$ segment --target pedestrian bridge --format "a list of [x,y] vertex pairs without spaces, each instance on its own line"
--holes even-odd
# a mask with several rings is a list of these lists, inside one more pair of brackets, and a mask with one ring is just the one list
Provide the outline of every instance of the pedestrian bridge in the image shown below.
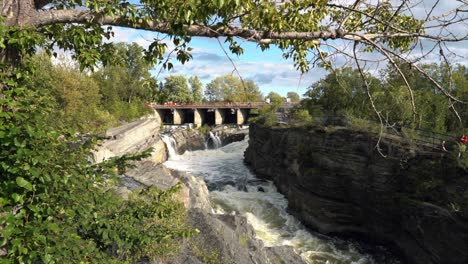
[[[216,102],[214,103],[182,104],[178,103],[151,104],[152,109],[153,108],[163,124],[167,124],[180,125],[188,123],[193,123],[196,128],[206,124],[210,125],[233,124],[242,125],[252,116],[251,110],[261,108],[262,106],[269,105],[269,103],[263,102],[239,103]],[[282,106],[282,108],[291,108],[295,104],[287,103]]]

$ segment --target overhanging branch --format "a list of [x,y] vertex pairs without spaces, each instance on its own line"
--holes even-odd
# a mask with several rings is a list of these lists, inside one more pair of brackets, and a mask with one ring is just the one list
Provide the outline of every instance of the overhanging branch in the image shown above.
[[[197,24],[193,24],[184,26],[185,35],[214,38],[225,36],[239,37],[247,40],[265,44],[269,44],[277,40],[293,39],[296,40],[326,40],[333,39],[360,40],[363,36],[367,39],[371,40],[407,37],[428,39],[447,42],[468,40],[468,36],[450,38],[417,33],[406,33],[402,32],[396,33],[371,33],[367,34],[360,32],[346,32],[341,29],[331,29],[319,31],[303,32],[294,32],[296,31],[284,32],[258,31],[251,29],[245,29],[241,27],[235,27],[223,25],[217,26],[209,26]],[[48,10],[46,11],[38,12],[36,18],[31,20],[31,25],[39,27],[57,23],[84,23],[91,22],[98,23],[102,25],[118,26],[146,30],[170,34],[174,34],[170,24],[168,22],[143,19],[132,20],[123,16],[103,16],[99,13],[83,10]]]

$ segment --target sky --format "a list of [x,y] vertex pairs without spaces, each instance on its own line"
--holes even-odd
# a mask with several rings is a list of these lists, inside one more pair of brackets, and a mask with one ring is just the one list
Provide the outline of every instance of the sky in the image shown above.
[[[292,59],[283,59],[281,50],[272,45],[269,50],[263,51],[254,43],[237,38],[238,42],[244,50],[244,54],[238,56],[230,53],[228,46],[224,44],[224,38],[219,39],[225,50],[215,38],[206,38],[194,37],[188,45],[193,48],[191,52],[193,59],[183,65],[175,59],[175,54],[171,60],[175,67],[171,71],[163,70],[159,64],[152,71],[152,75],[162,82],[166,76],[175,74],[187,77],[198,76],[205,85],[215,78],[226,74],[241,75],[244,80],[251,79],[257,84],[264,95],[272,91],[284,96],[289,92],[295,92],[302,96],[312,84],[324,77],[327,73],[324,69],[317,67],[311,68],[308,73],[302,74],[294,67]],[[109,41],[116,42],[134,42],[146,48],[156,39],[164,39],[165,35],[155,32],[114,27],[115,36]],[[453,56],[455,62],[468,66],[468,46],[466,42],[449,43],[448,46],[458,57]],[[421,0],[413,10],[413,15],[418,18],[424,18],[433,5],[438,0]],[[439,7],[431,14],[435,16],[442,14],[460,5],[459,1],[452,0],[439,1]],[[418,57],[425,51],[431,50],[434,46],[428,41],[422,41],[421,49],[413,51],[409,56]],[[442,62],[437,49],[419,61],[425,63]],[[468,31],[467,24],[453,25],[450,30],[459,35],[465,35]],[[375,75],[382,69],[386,67],[386,63],[380,63],[376,65],[369,66],[365,69]],[[334,67],[347,66],[346,56],[340,55],[334,59]],[[334,40],[329,44],[340,46],[350,54],[352,46],[345,47],[344,41]],[[375,52],[362,55],[369,59],[376,59],[383,57]],[[166,36],[167,51],[171,51],[174,46]],[[348,0],[334,0],[344,2],[355,2]],[[228,52],[229,58],[225,54],[224,50]],[[468,16],[465,12],[464,17]]]
[[[269,50],[263,51],[255,43],[237,39],[243,48],[245,53],[240,56],[231,54],[223,38],[220,38],[221,45],[223,45],[233,62],[229,60],[219,42],[214,38],[208,38],[194,37],[188,46],[194,48],[191,52],[193,59],[183,65],[174,59],[171,60],[174,65],[174,69],[168,71],[157,65],[152,72],[153,76],[158,78],[158,80],[164,80],[164,77],[175,74],[188,77],[193,76],[198,76],[205,85],[216,77],[228,74],[232,74],[237,76],[241,75],[244,80],[250,79],[256,82],[264,96],[273,91],[285,97],[288,92],[295,92],[301,95],[305,93],[310,85],[324,76],[325,72],[323,69],[313,69],[309,72],[301,75],[300,71],[296,70],[291,59],[287,60],[282,57],[282,52],[277,48],[272,46]],[[115,29],[115,36],[111,41],[118,42],[134,42],[144,47],[148,47],[155,38],[160,39],[165,36],[154,32],[120,28]],[[167,41],[168,49],[170,51],[173,44]],[[235,72],[236,67],[239,73]]]

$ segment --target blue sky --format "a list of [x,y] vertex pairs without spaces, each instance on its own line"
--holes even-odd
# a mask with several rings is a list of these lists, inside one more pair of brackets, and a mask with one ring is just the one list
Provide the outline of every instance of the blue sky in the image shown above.
[[[309,72],[302,75],[299,71],[294,68],[292,60],[285,60],[282,56],[282,52],[277,48],[272,46],[269,50],[262,52],[256,43],[249,42],[239,39],[238,41],[244,49],[244,54],[239,57],[230,53],[227,45],[224,45],[224,38],[220,40],[241,75],[243,79],[252,79],[257,83],[262,93],[266,96],[271,90],[285,96],[289,91],[296,92],[300,95],[304,94],[312,83],[324,76],[325,72],[323,69],[313,69]],[[228,74],[237,75],[232,64],[226,56],[223,50],[216,39],[212,38],[193,38],[189,46],[193,48],[192,53],[193,59],[184,65],[177,62],[174,57],[173,61],[175,68],[170,71],[160,69],[157,65],[153,71],[153,74],[159,81],[172,74],[179,74],[187,77],[194,76],[198,76],[205,85],[216,77]],[[111,41],[120,42],[135,42],[142,46],[147,47],[155,38],[161,39],[165,36],[154,32],[119,28],[115,28],[115,36]],[[174,46],[167,40],[168,52]]]
[[[243,79],[251,79],[255,81],[264,95],[272,91],[276,92],[284,96],[290,91],[295,92],[302,96],[310,85],[325,75],[324,69],[313,69],[307,74],[301,75],[300,71],[295,69],[292,60],[286,60],[282,58],[282,52],[277,48],[273,46],[267,51],[262,52],[256,43],[249,42],[238,39],[237,40],[244,49],[244,54],[238,57],[229,53],[228,45],[224,46]],[[198,37],[192,39],[190,45],[193,49],[192,54],[194,59],[184,65],[180,64],[174,58],[172,61],[175,65],[174,69],[170,71],[162,70],[157,66],[152,74],[160,80],[172,74],[180,74],[188,77],[196,75],[206,84],[216,77],[228,74],[232,74],[238,76],[232,64],[226,56],[223,50],[216,39],[202,38]],[[162,39],[165,35],[153,32],[129,29],[116,27],[113,41],[120,42],[135,42],[142,46],[146,47],[151,43],[154,38]],[[139,0],[130,0],[129,2],[138,4]],[[169,50],[173,44],[167,43]],[[219,40],[224,44],[224,39]]]
[[[238,57],[229,53],[227,45],[224,46],[243,79],[251,79],[255,81],[264,95],[273,91],[285,96],[287,92],[292,91],[302,95],[307,91],[307,87],[325,76],[326,71],[320,68],[313,68],[307,73],[303,75],[294,68],[292,60],[283,60],[281,51],[272,45],[269,50],[262,52],[257,44],[238,39],[238,41],[244,49],[244,54]],[[175,68],[171,71],[161,70],[158,65],[153,71],[153,75],[162,81],[171,74],[180,74],[187,77],[194,76],[199,76],[205,85],[216,77],[228,74],[237,75],[232,64],[226,56],[216,39],[202,38],[193,38],[191,42],[193,60],[183,65],[172,59]],[[154,32],[114,27],[115,37],[110,41],[119,42],[135,42],[144,47],[148,46],[155,39],[162,39],[165,35]],[[448,43],[447,47],[450,47],[452,54],[462,55],[457,58],[453,58],[455,62],[467,65],[468,61],[464,56],[468,51],[465,41],[458,43]],[[424,18],[427,14],[436,0],[423,0],[413,10],[416,18]],[[432,15],[440,15],[460,5],[458,1],[442,1]],[[432,49],[434,44],[424,40],[421,44],[421,50],[416,49],[407,54],[409,58],[415,58]],[[364,65],[365,70],[378,76],[380,70],[386,67],[386,62]],[[425,55],[420,62],[426,63],[441,62],[439,52],[432,52]],[[348,57],[339,54],[332,59],[335,67],[351,65]],[[347,43],[338,40],[326,42],[340,48],[344,53],[352,54],[351,46]],[[447,28],[454,33],[464,35],[466,31],[466,24],[460,25],[456,24]],[[360,54],[361,59],[377,60],[382,59],[382,55],[375,53]],[[174,45],[166,38],[169,52]],[[431,29],[427,33],[438,33],[433,31],[439,29]],[[345,2],[355,2],[347,0],[341,0]],[[325,45],[322,50],[327,51]],[[136,0],[131,0],[131,2],[139,2]],[[223,44],[224,39],[220,39]]]

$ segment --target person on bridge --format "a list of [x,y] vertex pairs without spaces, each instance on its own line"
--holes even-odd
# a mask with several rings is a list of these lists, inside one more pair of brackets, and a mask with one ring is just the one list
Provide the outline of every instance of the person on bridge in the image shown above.
[[464,135],[462,135],[460,139],[460,143],[463,144],[468,144],[468,136]]

